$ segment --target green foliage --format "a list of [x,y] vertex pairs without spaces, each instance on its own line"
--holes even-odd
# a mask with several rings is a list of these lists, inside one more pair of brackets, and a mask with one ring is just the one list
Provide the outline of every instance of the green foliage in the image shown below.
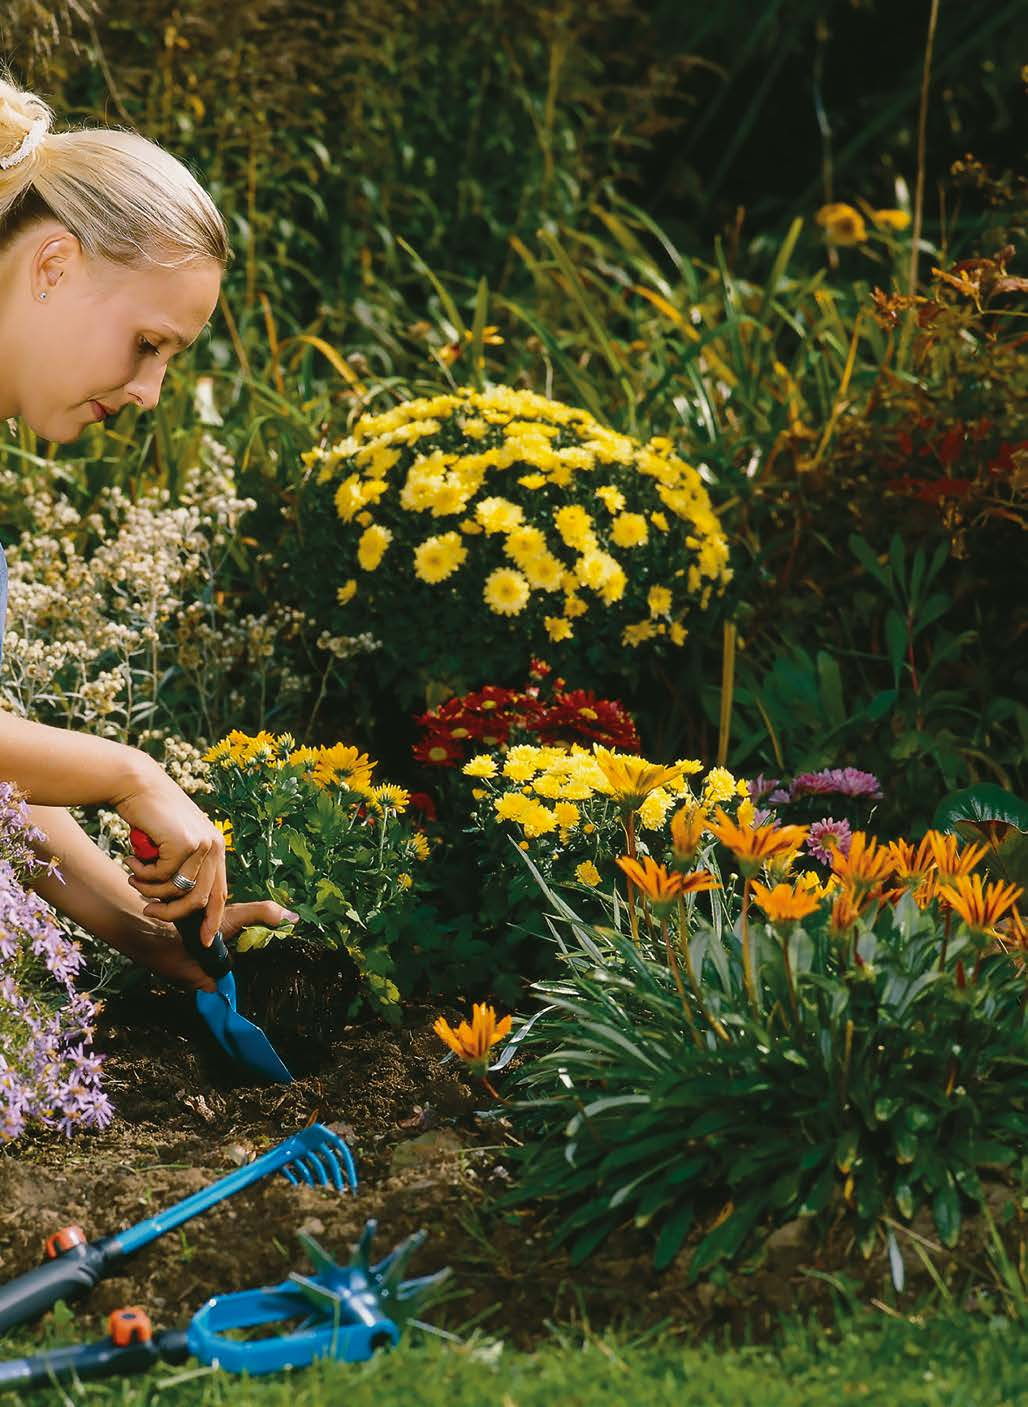
[[[800,926],[749,923],[748,936],[721,899],[687,931],[695,989],[677,990],[652,938],[637,946],[611,930],[584,926],[553,894],[567,974],[535,988],[546,1007],[523,1040],[527,1053],[512,1110],[525,1145],[518,1197],[552,1202],[575,1261],[583,1260],[613,1228],[629,1223],[652,1234],[657,1265],[666,1265],[688,1244],[693,1278],[750,1250],[771,1227],[796,1217],[850,1218],[859,1244],[868,1252],[886,1215],[906,1221],[928,1206],[943,1244],[956,1245],[965,1208],[981,1198],[981,1171],[1017,1165],[1028,1128],[1022,1089],[1028,1066],[1023,973],[1004,951],[984,955],[963,930],[944,949],[940,915],[919,909],[908,892],[896,905],[873,910],[845,935],[836,934],[824,907]],[[754,978],[748,995],[743,951],[750,942]]]
[[[413,887],[412,871],[427,847],[398,820],[407,798],[401,788],[371,785],[372,764],[354,748],[298,749],[291,735],[247,737],[235,732],[211,751],[212,810],[231,826],[228,874],[237,898],[271,897],[299,914],[297,933],[309,942],[346,955],[362,986],[357,1004],[366,1001],[389,1019],[398,1020],[399,990],[394,979],[396,961],[393,953]],[[237,944],[242,951],[289,939],[295,930],[252,927],[242,931]]]

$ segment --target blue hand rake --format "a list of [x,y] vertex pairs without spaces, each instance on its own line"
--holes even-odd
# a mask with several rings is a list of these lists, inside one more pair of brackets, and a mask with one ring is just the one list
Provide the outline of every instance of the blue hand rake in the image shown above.
[[48,1261],[0,1288],[0,1332],[40,1315],[61,1299],[68,1300],[89,1290],[123,1260],[162,1235],[273,1172],[281,1171],[291,1183],[334,1188],[337,1192],[357,1191],[357,1174],[350,1150],[341,1138],[317,1122],[295,1134],[262,1156],[165,1210],[118,1233],[89,1243],[80,1227],[71,1225],[53,1234],[46,1242]]

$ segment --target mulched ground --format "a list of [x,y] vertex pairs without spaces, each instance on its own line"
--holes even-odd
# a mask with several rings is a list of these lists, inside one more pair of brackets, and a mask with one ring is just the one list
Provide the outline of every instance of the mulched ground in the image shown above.
[[[686,1254],[661,1275],[653,1272],[651,1242],[630,1230],[611,1238],[582,1268],[572,1269],[537,1211],[495,1210],[492,1196],[508,1187],[503,1128],[477,1117],[489,1098],[469,1086],[456,1062],[445,1063],[427,1011],[402,1031],[371,1022],[299,1037],[286,1026],[268,1028],[298,1077],[292,1086],[251,1089],[231,1086],[186,997],[176,993],[139,993],[109,1004],[96,1043],[108,1056],[105,1081],[118,1115],[110,1130],[73,1139],[39,1135],[0,1155],[0,1269],[5,1279],[38,1264],[46,1235],[74,1220],[93,1238],[128,1226],[220,1177],[316,1118],[338,1132],[352,1148],[362,1184],[356,1197],[290,1184],[279,1175],[265,1179],[146,1248],[76,1307],[84,1337],[103,1334],[110,1309],[142,1303],[160,1326],[182,1324],[209,1295],[279,1282],[292,1269],[307,1269],[294,1233],[302,1227],[344,1260],[368,1216],[378,1218],[381,1254],[419,1227],[430,1233],[408,1274],[426,1274],[448,1264],[454,1271],[447,1298],[426,1316],[451,1331],[466,1332],[472,1325],[526,1347],[548,1333],[552,1324],[668,1324],[764,1336],[786,1310],[830,1311],[835,1293],[823,1275],[844,1275],[862,1299],[893,1300],[884,1248],[865,1263],[842,1232],[818,1248],[808,1222],[793,1223],[774,1233],[760,1262],[717,1283],[688,1284]],[[953,1256],[926,1248],[939,1273],[968,1287],[988,1279],[982,1253]],[[909,1241],[904,1244],[909,1296],[930,1285],[927,1273]],[[965,1245],[984,1246],[984,1228],[971,1228]],[[932,1243],[931,1226],[919,1220],[914,1229]],[[1010,1198],[996,1187],[995,1210]]]

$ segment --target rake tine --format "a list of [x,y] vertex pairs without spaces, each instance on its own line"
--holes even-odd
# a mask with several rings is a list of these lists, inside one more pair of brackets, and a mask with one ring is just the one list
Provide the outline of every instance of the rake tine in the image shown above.
[[306,1164],[314,1180],[314,1185],[324,1187],[329,1186],[330,1182],[328,1171],[315,1150],[311,1149],[304,1155]]
[[321,1152],[331,1171],[332,1184],[338,1192],[345,1192],[347,1188],[344,1182],[343,1173],[339,1160],[331,1146],[325,1146]]
[[357,1191],[358,1181],[356,1169],[351,1151],[345,1141],[330,1130],[325,1130],[326,1136],[320,1145],[321,1150],[327,1152],[331,1149],[336,1153],[341,1160],[344,1168],[346,1177],[353,1191]]
[[308,1185],[314,1185],[314,1181],[312,1176],[306,1165],[304,1156],[296,1159],[290,1166],[298,1178]]
[[300,1182],[292,1170],[292,1164],[283,1167],[281,1171],[288,1181],[295,1186]]

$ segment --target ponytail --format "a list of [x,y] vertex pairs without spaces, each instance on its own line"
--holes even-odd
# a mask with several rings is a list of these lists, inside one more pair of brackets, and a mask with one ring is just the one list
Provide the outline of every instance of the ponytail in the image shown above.
[[59,132],[52,131],[54,112],[41,98],[17,88],[8,69],[0,64],[0,252],[28,225],[45,218],[55,218],[77,237],[87,255],[127,267],[159,266],[172,269],[210,258],[225,268],[232,258],[226,225],[212,199],[182,162],[148,139],[123,129],[81,127]]

